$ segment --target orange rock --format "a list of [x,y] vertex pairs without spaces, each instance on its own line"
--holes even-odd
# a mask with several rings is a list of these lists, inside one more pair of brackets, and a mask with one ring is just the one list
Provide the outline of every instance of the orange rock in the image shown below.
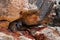
[[[22,16],[18,13],[20,13],[20,6],[21,6],[19,2],[20,2],[20,0],[16,1],[17,0],[0,0],[0,5],[1,3],[0,8],[0,20],[6,20],[11,22],[15,20],[20,18]],[[4,2],[4,3],[3,4],[3,2]]]
[[[1,3],[0,8],[0,20],[6,20],[10,22],[14,21],[15,20],[20,19],[22,15],[19,13],[22,11],[26,11],[30,10],[29,0],[22,0],[24,1],[20,0],[0,0],[0,5]],[[31,6],[31,10],[33,7],[33,6]],[[34,8],[35,8],[36,7],[34,7]]]
[[0,21],[0,28],[6,28],[7,29],[9,25],[9,22],[7,21]]

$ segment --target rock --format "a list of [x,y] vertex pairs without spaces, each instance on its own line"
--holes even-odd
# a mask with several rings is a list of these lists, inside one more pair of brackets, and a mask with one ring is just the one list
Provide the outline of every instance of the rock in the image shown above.
[[60,40],[60,35],[55,29],[48,27],[43,27],[39,28],[41,27],[37,28],[39,27],[34,28],[36,27],[29,29],[30,30],[20,31],[16,31],[16,33],[14,32],[8,32],[8,35],[7,33],[4,33],[8,31],[2,32],[4,31],[0,32],[0,40]]
[[44,27],[46,28],[42,27],[44,28],[35,28],[30,31],[34,37],[38,40],[60,40],[60,35],[59,37],[60,34],[58,33],[59,32],[49,27]]
[[0,40],[14,40],[14,37],[3,33],[1,31],[0,33]]
[[[36,7],[33,8],[33,6],[30,6],[28,0],[22,0],[24,1],[20,0],[0,0],[0,20],[6,20],[10,22],[14,21],[15,20],[20,19],[22,15],[21,16],[20,12],[26,10],[24,11],[30,10],[35,8]],[[31,3],[31,5],[32,5],[32,4]]]
[[21,2],[18,0],[19,1],[13,0],[15,1],[11,0],[0,0],[0,20],[6,20],[10,22],[11,22],[21,17],[19,13],[20,13],[20,7],[14,5],[19,5],[18,2],[18,1]]
[[35,40],[33,36],[32,38],[32,35],[27,31],[22,31],[18,32],[20,35],[18,37],[16,33],[11,33],[13,32],[10,33],[9,31],[9,34],[3,33],[5,32],[0,32],[0,40]]
[[[47,10],[51,9],[49,8],[50,6],[49,4],[52,4],[53,5],[52,3],[54,3],[48,0],[48,1],[43,1],[43,0],[41,0],[39,1],[39,0],[31,0],[32,1],[32,3],[30,2],[30,0],[24,0],[22,1],[22,0],[0,0],[0,20],[6,20],[10,22],[17,20],[17,19],[20,19],[20,18],[25,17],[23,18],[23,21],[25,21],[25,22],[27,25],[35,25],[35,24],[38,24],[41,19],[44,17],[44,19],[47,12],[45,11],[47,7]],[[42,12],[38,13],[38,10],[40,10],[39,7],[41,7],[42,6],[42,9],[41,10]],[[40,16],[42,15],[43,16],[42,18]],[[44,12],[46,12],[45,14],[44,14]],[[40,13],[43,13],[40,15]],[[44,5],[42,6],[43,3]],[[48,6],[46,6],[47,4]],[[34,11],[36,11],[36,13]],[[44,10],[45,7],[45,10]],[[40,2],[41,1],[41,3]],[[35,2],[37,2],[35,3]],[[48,3],[50,3],[48,4]],[[29,15],[27,16],[27,15]],[[36,10],[37,10],[37,11]],[[44,14],[44,15],[43,14]]]
[[8,29],[9,23],[8,21],[0,21],[0,28],[4,28]]
[[22,35],[18,38],[20,38],[20,40],[35,40],[35,38],[27,31],[21,31]]

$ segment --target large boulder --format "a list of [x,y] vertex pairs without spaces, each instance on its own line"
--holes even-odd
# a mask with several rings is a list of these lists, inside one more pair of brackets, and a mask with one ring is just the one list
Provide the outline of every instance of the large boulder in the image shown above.
[[[21,18],[23,17],[23,20],[27,25],[35,25],[35,24],[38,24],[40,22],[40,20],[43,20],[47,14],[52,6],[53,5],[53,2],[49,0],[47,1],[47,0],[46,1],[45,0],[23,0],[23,1],[22,0],[0,0],[0,20],[5,20],[11,22]],[[38,11],[41,11],[41,12],[38,12]],[[42,5],[43,3],[44,5]],[[45,10],[44,10],[45,7]],[[51,5],[52,4],[52,5]],[[51,7],[50,6],[51,6]]]
[[20,12],[26,10],[35,9],[37,8],[33,5],[29,4],[29,1],[27,0],[22,0],[24,1],[20,0],[0,0],[0,20],[6,20],[10,22],[11,22],[20,18],[21,18],[21,16]]
[[42,28],[37,28],[29,29],[32,31],[30,31],[33,36],[38,40],[60,40],[60,35],[59,37],[60,33],[53,27],[54,28],[50,27],[40,27]]
[[[20,13],[20,7],[19,7],[20,6],[20,3],[19,2],[21,2],[19,0],[17,1],[16,0],[0,0],[0,20],[7,20],[7,21],[11,22],[21,17],[19,13]],[[16,5],[19,5],[19,6]],[[18,1],[19,1],[19,2]]]
[[[2,32],[4,31],[0,32],[0,40],[35,40],[33,36],[27,31],[22,31],[13,33],[8,31]],[[6,33],[4,32],[8,32],[8,34]]]

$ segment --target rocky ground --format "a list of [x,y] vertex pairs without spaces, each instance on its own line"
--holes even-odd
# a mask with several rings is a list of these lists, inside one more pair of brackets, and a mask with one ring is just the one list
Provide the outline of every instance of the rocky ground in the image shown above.
[[[23,0],[23,1],[22,0],[11,0],[9,1],[9,0],[0,0],[0,40],[60,40],[60,27],[50,27],[50,26],[48,26],[46,27],[44,26],[44,27],[40,26],[36,28],[31,28],[31,29],[28,29],[23,31],[15,31],[15,32],[12,32],[12,31],[8,30],[9,24],[11,22],[15,21],[16,20],[21,18],[23,18],[25,22],[27,22],[28,25],[28,22],[30,23],[30,22],[32,22],[32,24],[31,24],[32,25],[32,24],[35,24],[36,22],[39,22],[40,19],[39,18],[40,16],[36,15],[35,12],[33,13],[34,15],[32,15],[30,16],[30,13],[29,16],[25,17],[25,14],[27,15],[25,12],[22,12],[25,13],[25,14],[23,14],[21,12],[26,10],[26,11],[31,9],[31,10],[34,9],[34,10],[37,10],[38,9],[37,6],[34,5],[34,4],[36,1],[34,1],[33,5],[28,2],[28,0]],[[46,7],[44,7],[45,4],[44,3],[48,2],[48,3],[52,1],[48,1],[46,0],[46,2],[43,3],[44,4],[42,8],[46,8]],[[46,11],[43,9],[42,13]],[[29,21],[27,22],[27,20]],[[13,27],[12,25],[11,27]],[[46,4],[49,5],[49,4]],[[40,7],[39,5],[38,5]],[[19,26],[19,27],[21,27]],[[31,1],[32,2],[32,1]],[[39,1],[38,1],[39,2]],[[42,3],[42,2],[41,2]],[[24,16],[24,17],[23,16]],[[30,20],[31,19],[31,20]],[[25,20],[26,20],[26,21]],[[43,24],[43,23],[42,23]],[[14,26],[15,27],[15,26]]]
[[[33,34],[33,35],[37,35],[34,37],[39,38],[37,40],[60,40],[60,27],[47,27],[40,29]],[[33,36],[31,36],[27,31],[23,32],[25,31],[14,32],[11,32],[3,28],[0,30],[0,40],[36,40]],[[36,30],[37,30],[37,29],[36,28]],[[43,37],[43,35],[44,35],[44,36]]]

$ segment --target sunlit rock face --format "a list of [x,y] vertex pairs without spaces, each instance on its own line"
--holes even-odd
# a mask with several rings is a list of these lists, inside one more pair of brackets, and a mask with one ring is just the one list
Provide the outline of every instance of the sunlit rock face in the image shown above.
[[[12,21],[14,21],[23,17],[23,16],[22,16],[23,14],[21,14],[21,10],[22,12],[28,12],[24,14],[28,14],[30,9],[31,11],[30,13],[32,13],[32,10],[34,10],[33,16],[32,14],[29,14],[27,17],[25,17],[27,24],[33,24],[36,23],[38,20],[41,20],[39,19],[39,16],[38,16],[39,14],[38,15],[35,15],[37,12],[34,12],[40,8],[41,8],[41,6],[43,4],[43,0],[40,1],[39,0],[37,1],[37,0],[0,0],[0,40],[60,40],[60,31],[59,30],[57,31],[54,29],[49,27],[41,27],[41,28],[40,27],[35,28],[34,27],[30,29],[27,28],[26,30],[23,31],[15,31],[15,32],[12,32],[9,30],[5,28],[8,28],[9,23],[12,22],[13,25],[13,22]],[[43,10],[45,11],[46,9],[44,10],[42,7]],[[46,6],[44,7],[45,8],[45,7],[47,8]],[[46,1],[45,2],[47,4]],[[27,20],[29,21],[27,22]],[[15,29],[15,26],[14,26]],[[31,23],[31,22],[33,22]],[[3,27],[1,28],[1,27]],[[4,28],[4,27],[6,27]],[[41,3],[40,3],[41,2]],[[49,2],[48,3],[49,3]],[[45,4],[44,4],[45,5]],[[49,4],[48,4],[49,5]],[[24,15],[25,16],[25,15]],[[24,21],[24,20],[23,20]],[[36,21],[37,20],[37,21]],[[19,25],[18,25],[19,26]],[[12,26],[11,26],[12,27]],[[13,29],[13,28],[12,28]],[[58,28],[57,29],[58,29]],[[59,31],[59,32],[58,31]]]
[[27,31],[21,31],[19,32],[20,36],[19,34],[18,37],[16,33],[12,33],[8,32],[8,34],[3,32],[0,32],[0,40],[35,40],[35,38]]
[[52,28],[48,27],[44,28],[44,27],[40,28],[35,28],[31,29],[31,32],[33,36],[36,36],[34,37],[38,40],[60,40],[60,36],[58,35],[60,35],[58,31]]
[[[38,9],[36,5],[33,3],[34,4],[29,3],[29,0],[22,0],[24,1],[20,0],[0,0],[0,21],[8,21],[9,23],[18,19],[22,18],[23,13],[22,15],[21,12],[22,10],[23,12],[26,11],[33,10],[37,10]],[[3,25],[3,24],[2,23],[2,25]]]
[[[16,3],[18,4],[17,0],[15,3],[14,3],[15,0],[13,1],[13,0],[0,0],[0,20],[6,20],[10,22],[19,18],[21,18],[19,17],[20,15],[19,16],[20,8],[19,9],[17,8],[18,6],[13,6],[16,5]],[[14,3],[14,4],[13,3]]]
[[9,25],[9,22],[7,21],[0,21],[0,28],[3,27],[1,28],[6,28],[7,29]]
[[25,10],[37,9],[37,8],[34,4],[30,4],[29,1],[30,0],[22,0],[24,1],[20,0],[0,0],[0,20],[6,20],[11,22],[17,19],[21,18],[21,17],[20,13],[22,9],[22,11]]
[[[42,11],[42,14],[38,16],[41,16],[41,15],[44,16],[45,14],[44,13],[46,9],[45,10],[43,10],[44,8],[47,8],[47,6],[45,6],[46,3],[48,5],[51,3],[50,0],[47,1],[47,0],[45,1],[44,0],[23,0],[23,1],[22,0],[0,0],[0,20],[7,20],[7,21],[11,22],[21,18],[23,17],[22,15],[24,14],[21,14],[21,10],[22,12],[26,12],[30,10],[37,10],[41,8],[41,6],[44,6],[44,7],[42,7],[42,10],[41,11]],[[41,20],[43,17],[41,17]],[[42,5],[44,3],[44,5]],[[42,10],[43,10],[43,11]],[[31,14],[32,14],[32,13]],[[43,15],[44,14],[44,15]]]
[[14,37],[12,36],[7,35],[1,32],[0,33],[0,40],[14,40]]
[[[56,30],[55,29],[55,28],[50,27],[52,28],[48,27],[43,27],[41,28],[35,28],[29,29],[29,31],[24,30],[26,31],[20,31],[16,33],[8,32],[8,35],[6,32],[8,31],[2,32],[4,31],[0,32],[0,40],[60,40],[60,33]],[[1,31],[1,30],[0,29],[0,31]],[[19,34],[19,35],[18,36],[18,34]]]

